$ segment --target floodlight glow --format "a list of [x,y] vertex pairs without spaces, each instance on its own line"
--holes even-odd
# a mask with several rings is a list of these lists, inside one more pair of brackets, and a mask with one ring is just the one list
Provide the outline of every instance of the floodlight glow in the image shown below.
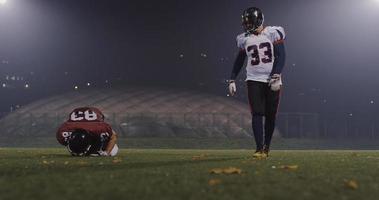
[[2,5],[6,3],[8,1],[6,0],[0,0],[0,4]]

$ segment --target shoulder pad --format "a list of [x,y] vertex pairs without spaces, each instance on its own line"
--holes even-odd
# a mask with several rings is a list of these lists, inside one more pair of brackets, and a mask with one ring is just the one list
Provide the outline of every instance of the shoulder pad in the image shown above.
[[264,31],[268,36],[273,43],[281,41],[285,39],[286,35],[283,27],[277,26],[269,26],[265,28]]

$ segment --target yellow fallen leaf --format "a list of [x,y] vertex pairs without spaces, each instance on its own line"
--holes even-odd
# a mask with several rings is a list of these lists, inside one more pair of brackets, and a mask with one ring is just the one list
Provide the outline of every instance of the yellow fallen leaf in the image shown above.
[[214,168],[216,169],[212,169],[211,168],[210,173],[215,174],[222,174],[223,173],[223,169],[219,168]]
[[227,174],[241,174],[242,172],[242,170],[238,168],[233,167],[229,167],[229,168],[224,169],[224,173]]
[[355,190],[358,189],[358,185],[357,181],[353,180],[345,180],[345,187],[347,187],[347,188]]
[[65,161],[64,164],[64,165],[68,165],[69,163],[69,161]]
[[78,165],[83,166],[89,165],[88,164],[88,163],[84,161],[80,161],[79,160]]
[[51,161],[43,160],[42,163],[46,165],[52,164],[56,162],[55,161]]
[[219,168],[211,169],[210,172],[212,174],[241,174],[242,172],[242,170],[238,168],[232,167],[228,167],[230,168]]
[[113,162],[114,164],[122,162],[123,161],[119,158],[116,158],[112,160],[112,164]]
[[292,170],[297,170],[298,169],[298,165],[283,165],[278,167],[279,169]]
[[218,179],[211,179],[208,181],[208,185],[210,186],[214,186],[222,183],[222,180]]

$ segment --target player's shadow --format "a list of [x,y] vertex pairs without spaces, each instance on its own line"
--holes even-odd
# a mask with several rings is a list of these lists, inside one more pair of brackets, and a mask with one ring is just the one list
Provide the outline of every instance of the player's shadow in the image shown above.
[[[229,158],[207,158],[196,160],[189,159],[183,160],[172,160],[168,161],[162,160],[163,161],[157,160],[156,160],[148,162],[134,162],[131,160],[125,159],[118,163],[107,162],[107,161],[102,160],[102,165],[96,165],[90,164],[87,166],[80,166],[83,168],[91,168],[91,170],[104,170],[104,167],[108,167],[114,169],[145,169],[149,168],[168,167],[183,166],[203,164],[215,162],[222,162],[236,160],[240,160],[245,158],[247,157],[233,157]],[[58,155],[49,155],[52,157],[57,158],[57,157],[70,159],[71,158],[76,158],[80,159],[80,157],[73,157],[70,155],[56,154]],[[81,161],[93,161],[98,157],[83,157],[85,158]],[[75,162],[79,162],[79,160],[75,160]],[[88,159],[90,160],[85,160]]]
[[157,160],[149,162],[134,162],[129,160],[124,160],[119,163],[116,164],[112,163],[102,164],[104,165],[100,167],[94,166],[87,166],[93,170],[97,171],[100,170],[104,170],[104,167],[108,169],[120,170],[127,169],[151,169],[163,167],[176,167],[192,165],[196,165],[209,163],[216,162],[223,162],[227,161],[244,159],[246,157],[234,157],[232,158],[211,158],[199,160],[179,160],[161,161]]
[[235,157],[231,158],[212,158],[197,160],[179,160],[163,161],[143,162],[131,163],[127,163],[127,161],[126,160],[124,165],[122,166],[128,169],[145,169],[149,168],[166,167],[183,166],[194,165],[210,163],[215,162],[221,162],[244,159],[242,158],[244,157]]

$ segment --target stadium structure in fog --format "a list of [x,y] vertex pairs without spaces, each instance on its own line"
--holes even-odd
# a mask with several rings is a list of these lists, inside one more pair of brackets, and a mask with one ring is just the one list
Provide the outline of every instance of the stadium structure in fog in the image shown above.
[[76,107],[89,106],[94,106],[99,108],[105,114],[107,122],[123,137],[162,137],[207,138],[251,138],[250,115],[246,105],[242,102],[237,101],[231,98],[222,97],[189,90],[160,89],[156,88],[142,88],[99,89],[97,90],[79,90],[65,94],[55,96],[37,101],[19,109],[0,120],[0,125],[2,129],[0,137],[12,137],[27,136],[38,137],[53,136],[58,126],[68,118],[68,114]]

